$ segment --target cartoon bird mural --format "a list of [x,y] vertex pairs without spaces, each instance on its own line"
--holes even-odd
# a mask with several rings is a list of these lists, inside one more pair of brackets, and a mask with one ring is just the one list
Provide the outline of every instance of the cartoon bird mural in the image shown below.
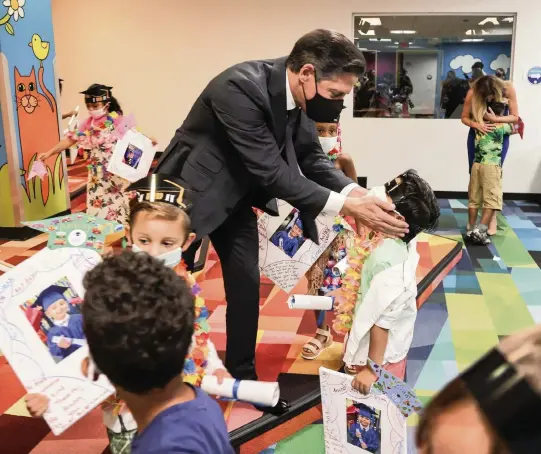
[[40,66],[42,66],[44,61],[47,57],[49,53],[50,47],[50,43],[42,40],[42,39],[38,34],[34,34],[31,41],[28,45],[32,48],[34,54],[39,61],[40,59]]

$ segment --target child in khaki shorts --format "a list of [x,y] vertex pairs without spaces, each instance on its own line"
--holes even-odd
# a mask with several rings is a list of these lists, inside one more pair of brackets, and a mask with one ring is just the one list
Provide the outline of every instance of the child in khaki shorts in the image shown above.
[[[477,133],[475,141],[475,155],[469,183],[469,225],[474,226],[472,230],[467,232],[467,238],[477,243],[486,245],[490,243],[487,232],[489,223],[495,211],[501,211],[503,203],[502,174],[501,159],[504,136],[516,133],[515,125],[508,123],[503,124],[495,124],[495,129],[485,135]],[[503,114],[505,107],[504,103],[492,102],[491,107],[495,114],[499,116]],[[477,224],[478,211],[482,207],[482,215],[479,223]]]

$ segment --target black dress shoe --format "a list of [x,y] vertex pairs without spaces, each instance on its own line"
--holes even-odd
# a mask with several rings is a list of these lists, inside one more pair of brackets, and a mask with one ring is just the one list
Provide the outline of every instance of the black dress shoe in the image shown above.
[[260,411],[271,414],[275,416],[280,416],[286,413],[291,407],[290,403],[287,400],[280,398],[277,404],[273,407],[269,407],[254,405],[255,408]]

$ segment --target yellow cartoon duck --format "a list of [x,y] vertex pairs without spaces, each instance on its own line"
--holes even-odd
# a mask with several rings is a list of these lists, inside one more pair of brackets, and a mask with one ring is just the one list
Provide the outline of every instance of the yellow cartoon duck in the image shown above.
[[40,60],[40,64],[42,65],[44,60],[46,59],[49,53],[50,47],[50,43],[42,40],[42,39],[38,34],[34,34],[31,41],[28,45],[32,47],[34,55]]

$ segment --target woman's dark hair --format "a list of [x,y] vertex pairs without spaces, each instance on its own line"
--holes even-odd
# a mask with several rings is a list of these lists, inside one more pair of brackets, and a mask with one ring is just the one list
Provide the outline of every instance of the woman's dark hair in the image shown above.
[[[108,101],[107,102],[109,105],[109,112],[115,112],[120,115],[124,115],[121,107],[117,99],[113,96],[111,91],[111,96],[110,96]],[[93,84],[87,88],[86,92],[92,92],[96,90],[100,90],[105,86],[101,84]]]
[[295,73],[299,73],[302,67],[307,64],[314,65],[319,80],[330,79],[337,75],[346,74],[353,74],[360,78],[363,74],[366,66],[366,62],[362,51],[350,40],[342,34],[336,32],[323,29],[318,29],[304,35],[295,43],[294,47],[286,61],[286,66]]

